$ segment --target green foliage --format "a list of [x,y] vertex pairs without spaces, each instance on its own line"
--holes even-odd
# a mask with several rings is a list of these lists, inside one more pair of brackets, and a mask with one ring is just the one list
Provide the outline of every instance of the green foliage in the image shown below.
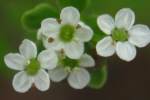
[[89,5],[90,1],[91,0],[59,0],[60,4],[62,8],[68,6],[73,6],[77,8],[77,10],[78,8],[80,12],[84,10],[84,8],[85,10],[88,5]]
[[4,62],[4,58],[5,54],[7,54],[9,49],[10,50],[11,50],[8,44],[7,40],[6,40],[2,38],[0,38],[0,75],[2,75],[6,77],[10,77],[13,73],[13,71],[6,67],[5,63]]
[[51,5],[44,3],[45,4],[40,4],[38,5],[34,8],[25,12],[22,17],[21,20],[22,24],[24,28],[27,32],[34,32],[38,30],[40,28],[41,22],[43,19],[51,17],[58,17],[57,11],[55,11],[55,10]]
[[105,34],[101,31],[100,30],[99,26],[98,28],[97,21],[96,22],[98,14],[97,16],[95,16],[91,15],[87,16],[87,13],[84,13],[83,15],[82,13],[81,20],[88,25],[93,29],[94,35],[91,41],[93,47],[95,47],[96,43],[100,40],[105,36],[107,35]]
[[104,65],[102,66],[97,68],[91,72],[91,80],[89,84],[89,88],[90,87],[94,89],[98,89],[102,88],[105,84],[107,79],[107,74],[108,74],[106,65]]

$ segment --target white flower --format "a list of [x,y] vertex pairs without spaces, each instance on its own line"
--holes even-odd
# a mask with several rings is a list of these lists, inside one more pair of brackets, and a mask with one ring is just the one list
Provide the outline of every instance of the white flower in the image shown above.
[[34,84],[36,88],[42,91],[44,91],[48,90],[49,86],[50,86],[50,82],[48,73],[44,70],[46,69],[48,70],[53,69],[56,67],[58,60],[57,56],[54,52],[54,51],[49,50],[45,50],[40,53],[36,59],[37,53],[37,48],[35,44],[32,41],[25,39],[22,43],[19,48],[19,52],[21,53],[11,53],[7,54],[4,58],[4,60],[7,66],[12,69],[20,71],[14,76],[13,81],[13,86],[16,91],[19,92],[23,93],[28,91],[32,86],[32,84]]
[[116,52],[119,57],[120,58],[126,61],[130,61],[134,59],[136,56],[136,47],[140,47],[139,48],[147,46],[150,42],[150,28],[149,30],[148,26],[139,24],[137,25],[133,25],[135,21],[135,16],[134,12],[130,9],[128,8],[124,8],[117,12],[116,17],[115,15],[115,20],[109,15],[105,14],[101,16],[98,17],[97,22],[100,29],[109,36],[106,37],[98,42],[96,46],[97,53],[102,56],[107,57],[111,56]]
[[67,77],[68,77],[67,80],[69,84],[72,88],[78,89],[82,89],[87,86],[90,80],[90,76],[89,72],[84,68],[90,68],[95,66],[95,62],[93,58],[89,55],[87,54],[83,54],[80,59],[76,60],[71,59],[67,58],[66,58],[62,60],[60,65],[55,68],[54,70],[50,70],[49,73],[50,79],[55,82],[59,82],[63,80]]
[[52,18],[48,18],[42,21],[41,26],[38,33],[38,39],[41,39],[43,35],[44,36],[46,37],[43,39],[45,47],[48,48],[52,48],[57,51],[64,50],[64,52],[69,58],[76,59],[80,58],[84,51],[84,42],[87,42],[92,39],[93,33],[92,29],[80,21],[80,14],[78,10],[76,8],[72,7],[67,7],[63,9],[62,10],[60,16],[60,20],[59,20]]

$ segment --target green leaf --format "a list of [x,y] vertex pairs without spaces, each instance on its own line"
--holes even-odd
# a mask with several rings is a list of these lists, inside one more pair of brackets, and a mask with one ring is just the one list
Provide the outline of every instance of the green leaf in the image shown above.
[[77,8],[77,10],[78,8],[80,12],[84,10],[90,3],[90,0],[59,0],[60,4],[62,7],[62,8],[68,6],[73,6]]
[[94,89],[98,89],[102,88],[105,84],[107,80],[107,74],[108,76],[107,69],[106,65],[103,65],[103,66],[96,69],[91,72],[91,80],[89,84],[89,88],[90,87]]
[[37,31],[40,27],[41,23],[42,20],[46,18],[53,17],[55,18],[58,17],[57,11],[55,11],[55,10],[51,5],[44,3],[45,4],[40,4],[38,5],[34,8],[25,12],[22,17],[21,20],[23,27],[27,32],[33,32]]

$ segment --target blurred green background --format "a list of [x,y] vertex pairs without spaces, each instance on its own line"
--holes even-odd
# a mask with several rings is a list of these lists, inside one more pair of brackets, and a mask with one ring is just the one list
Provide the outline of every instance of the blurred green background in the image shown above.
[[[115,56],[109,59],[109,76],[108,82],[102,90],[98,91],[86,89],[81,91],[75,91],[69,88],[64,84],[57,87],[56,86],[51,90],[55,92],[49,92],[42,94],[33,90],[32,89],[33,99],[40,100],[41,98],[38,99],[35,94],[44,95],[43,98],[48,99],[57,100],[61,99],[62,100],[66,100],[68,99],[75,100],[72,98],[78,96],[78,100],[85,99],[90,100],[90,99],[115,100],[150,100],[150,95],[149,97],[150,89],[149,85],[150,83],[150,77],[149,79],[150,73],[150,46],[138,51],[138,55],[134,62],[128,63],[121,61]],[[0,0],[0,23],[1,21],[0,28],[0,75],[2,83],[0,79],[0,99],[2,95],[2,97],[7,100],[8,98],[5,93],[10,93],[14,99],[14,100],[18,100],[25,96],[29,96],[28,99],[31,100],[32,96],[30,93],[25,95],[20,95],[18,98],[16,94],[12,89],[11,84],[11,80],[6,80],[14,73],[8,69],[5,65],[3,59],[4,55],[10,52],[17,52],[18,47],[22,40],[27,37],[31,38],[26,30],[22,26],[21,21],[21,17],[24,12],[33,8],[37,5],[41,3],[48,3],[59,13],[62,8],[67,5],[70,5],[69,0]],[[86,6],[81,4],[85,1],[83,0],[72,0],[76,3],[71,5],[80,8],[81,14],[81,19],[85,21],[90,26],[95,29],[95,34],[103,34],[98,30],[97,32],[96,20],[97,16],[106,13],[110,14],[114,16],[117,11],[122,8],[130,8],[134,10],[136,15],[136,23],[145,24],[150,26],[150,0],[88,0]],[[65,91],[64,96],[60,93]],[[95,35],[96,38],[100,35]],[[51,98],[50,94],[54,95]],[[89,98],[86,98],[88,93]],[[112,93],[114,89],[115,93]],[[5,88],[9,85],[7,89]],[[56,96],[61,96],[59,97]]]

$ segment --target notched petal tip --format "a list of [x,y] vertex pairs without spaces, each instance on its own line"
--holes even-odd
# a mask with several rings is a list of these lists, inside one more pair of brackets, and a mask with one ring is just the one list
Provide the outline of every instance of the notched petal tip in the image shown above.
[[28,91],[30,91],[28,90],[32,87],[32,83],[33,83],[31,78],[29,76],[28,77],[24,71],[20,71],[22,72],[19,72],[14,76],[13,81],[13,87],[15,90],[16,91],[20,93],[24,93]]
[[91,40],[93,36],[93,30],[88,26],[84,24],[81,24],[79,28],[78,26],[76,33],[75,34],[76,38],[77,38],[82,41],[85,42],[87,42]]
[[22,55],[28,60],[33,59],[31,58],[36,58],[37,54],[37,48],[35,43],[30,40],[26,39],[24,39],[19,47],[19,50],[21,54]]
[[109,36],[106,37],[101,40],[96,44],[96,48],[97,54],[104,57],[108,57],[112,56],[115,52],[115,46],[113,45],[113,41],[111,37]]
[[129,8],[122,8],[124,9],[120,9],[117,13],[115,17],[115,23],[118,29],[119,28],[126,28],[124,29],[129,30],[133,25],[135,21],[135,13],[133,12],[134,11]]
[[84,43],[83,43],[79,41],[73,41],[70,43],[65,45],[64,50],[65,53],[69,58],[74,59],[79,59],[84,52]]
[[68,82],[71,87],[75,89],[82,89],[86,87],[90,81],[90,75],[88,71],[82,68],[81,68],[77,70],[75,70],[72,72],[71,73],[69,77],[68,78]]
[[78,9],[75,8],[71,6],[70,7],[66,7],[62,9],[60,16],[60,19],[63,21],[61,22],[66,24],[67,23],[74,25],[77,25],[79,23],[80,19],[80,14],[78,10]]
[[57,66],[58,60],[58,58],[55,51],[51,49],[47,49],[49,50],[45,50],[40,53],[38,57],[38,59],[40,63],[42,68],[49,69],[53,69]]
[[59,31],[60,25],[57,20],[58,19],[52,18],[46,18],[48,19],[44,19],[41,24],[42,33],[46,36],[54,35],[58,33]]
[[119,58],[125,61],[129,62],[133,60],[136,56],[136,50],[135,46],[131,44],[128,42],[118,42],[116,45],[116,52]]
[[95,65],[95,60],[92,58],[93,57],[87,54],[83,54],[80,59],[79,62],[80,66],[83,67],[94,67]]
[[114,29],[115,25],[114,19],[109,15],[107,14],[106,14],[99,16],[97,19],[97,23],[99,27],[104,33],[109,35],[110,33],[111,35],[111,31]]
[[129,33],[130,37],[129,35],[129,42],[136,46],[140,48],[147,46],[150,42],[150,30],[148,26],[140,24],[134,26],[130,29]]
[[37,74],[34,78],[34,83],[37,89],[41,91],[47,91],[49,89],[50,85],[50,81],[48,73],[44,70],[40,70],[38,74],[38,76]]
[[14,70],[23,70],[25,65],[26,65],[27,62],[26,61],[24,57],[18,53],[10,53],[4,56],[4,61],[6,65],[10,68]]
[[49,73],[50,80],[52,80],[54,82],[59,82],[63,80],[67,77],[68,73],[69,72],[65,71],[63,67],[57,66],[58,67],[52,70],[49,70],[48,75]]

